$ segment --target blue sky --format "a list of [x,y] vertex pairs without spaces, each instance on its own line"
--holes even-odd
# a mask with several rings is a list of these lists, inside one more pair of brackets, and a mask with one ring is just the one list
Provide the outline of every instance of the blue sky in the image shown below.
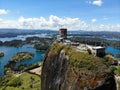
[[[120,29],[120,0],[0,0],[0,27],[3,28],[23,28],[42,29],[57,29],[59,25],[61,25],[70,29],[75,30],[85,29],[86,30],[113,30],[119,31]],[[41,18],[42,16],[42,20]]]

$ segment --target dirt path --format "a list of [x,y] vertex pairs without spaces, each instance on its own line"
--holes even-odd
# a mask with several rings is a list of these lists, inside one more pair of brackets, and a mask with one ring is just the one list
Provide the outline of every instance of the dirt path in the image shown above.
[[42,67],[40,67],[30,70],[29,71],[29,72],[34,73],[38,75],[41,75],[41,71]]

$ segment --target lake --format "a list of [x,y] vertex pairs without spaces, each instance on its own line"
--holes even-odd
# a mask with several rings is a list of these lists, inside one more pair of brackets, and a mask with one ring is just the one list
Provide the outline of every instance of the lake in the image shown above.
[[34,46],[30,44],[26,44],[21,47],[15,48],[17,47],[12,47],[0,46],[0,52],[4,52],[5,54],[5,56],[0,58],[0,76],[4,75],[4,67],[15,53],[20,52],[29,52],[34,54],[35,55],[33,59],[22,61],[21,64],[26,64],[27,65],[34,64],[34,63],[42,61],[45,53],[43,52],[39,52],[37,51],[33,48],[29,48],[30,46]]
[[[106,52],[110,53],[114,55],[115,58],[117,54],[120,54],[120,49],[112,47],[113,46],[109,46],[106,48]],[[120,58],[119,57],[119,59],[120,59]]]

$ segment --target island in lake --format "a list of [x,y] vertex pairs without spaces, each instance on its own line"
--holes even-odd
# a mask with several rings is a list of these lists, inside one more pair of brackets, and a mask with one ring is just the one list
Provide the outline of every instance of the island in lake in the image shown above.
[[34,54],[27,52],[19,52],[15,54],[12,56],[12,61],[16,61],[15,62],[26,60],[31,59],[34,57]]

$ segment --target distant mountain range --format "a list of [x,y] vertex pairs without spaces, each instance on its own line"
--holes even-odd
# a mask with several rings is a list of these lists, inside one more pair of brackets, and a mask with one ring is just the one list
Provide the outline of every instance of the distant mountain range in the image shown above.
[[35,34],[47,33],[51,33],[56,32],[57,34],[57,31],[49,30],[33,30],[29,29],[31,30],[27,29],[0,29],[0,37],[16,37],[18,35],[22,35]]
[[[18,35],[22,35],[35,34],[39,34],[44,33],[51,34],[55,33],[53,34],[58,34],[59,32],[59,30],[39,30],[25,29],[18,29],[4,28],[2,29],[1,27],[0,32],[0,37],[16,37]],[[86,35],[91,36],[100,36],[115,37],[120,38],[120,32],[116,32],[104,31],[92,31],[78,30],[74,31],[68,30],[68,34],[71,35],[72,34],[77,35],[88,36]]]

